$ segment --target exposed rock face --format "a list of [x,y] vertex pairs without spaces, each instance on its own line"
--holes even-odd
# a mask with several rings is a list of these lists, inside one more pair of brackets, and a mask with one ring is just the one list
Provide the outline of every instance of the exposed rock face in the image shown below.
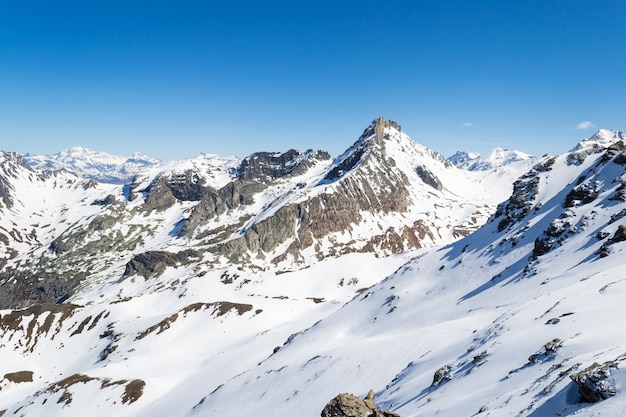
[[4,381],[15,383],[19,383],[32,382],[33,380],[33,371],[19,371],[5,374],[3,379],[0,383]]
[[[374,252],[382,256],[449,241],[472,231],[482,224],[493,203],[480,204],[470,217],[464,207],[475,205],[471,198],[458,191],[458,182],[449,180],[450,162],[435,152],[419,145],[402,133],[398,123],[381,118],[375,120],[346,152],[331,162],[327,152],[290,150],[283,153],[258,152],[240,162],[234,159],[222,165],[210,163],[205,159],[184,161],[138,173],[131,184],[116,188],[58,171],[35,172],[15,154],[2,154],[7,161],[0,169],[0,214],[9,214],[0,226],[0,307],[21,307],[40,302],[64,302],[86,278],[111,272],[121,279],[135,274],[148,278],[161,275],[166,268],[196,263],[210,265],[239,262],[262,269],[277,264],[302,265],[352,252]],[[26,212],[13,216],[1,209],[15,198],[20,199],[16,184],[32,186],[24,194],[33,195],[41,190],[54,197],[57,187],[72,196],[72,207],[60,203],[51,209],[36,207],[40,212]],[[460,181],[473,181],[468,175]],[[177,248],[168,253],[169,244]]]
[[193,250],[189,249],[176,253],[161,251],[152,251],[139,254],[133,257],[133,259],[127,263],[123,276],[129,276],[137,274],[142,276],[146,279],[161,275],[168,266],[176,266],[180,264],[185,264],[189,262],[190,258],[199,258],[200,254]]
[[10,208],[12,207],[14,203],[12,193],[13,188],[9,181],[9,178],[15,178],[18,172],[23,169],[34,174],[34,172],[24,160],[22,156],[14,152],[6,152],[0,150],[0,201],[5,207]]
[[451,364],[446,364],[435,372],[431,386],[435,387],[444,383],[451,380],[452,378],[451,372],[453,368]]
[[624,133],[617,131],[612,131],[601,129],[590,138],[579,143],[567,157],[567,163],[570,165],[580,165],[590,155],[604,151],[607,149],[614,154],[623,148],[623,143],[626,139],[626,135]]
[[362,400],[353,394],[345,393],[340,394],[328,403],[324,408],[321,414],[321,417],[399,417],[398,415],[387,410],[383,411],[379,410],[377,405],[373,401],[374,394],[371,390],[365,400]]
[[611,255],[611,245],[619,242],[626,241],[626,225],[619,225],[615,233],[607,242],[603,244],[599,251],[600,257],[605,257]]
[[147,194],[145,204],[148,210],[155,210],[162,211],[174,205],[176,200],[185,201],[200,201],[209,188],[205,186],[205,181],[195,172],[189,170],[183,173],[172,173],[171,175],[158,177],[149,187],[146,191]]
[[514,182],[513,187],[513,191],[508,201],[502,203],[498,206],[494,217],[495,219],[503,217],[498,224],[498,231],[501,232],[514,223],[527,215],[533,206],[534,202],[539,191],[539,173],[550,171],[556,160],[555,158],[549,158],[536,165],[527,173]]
[[552,360],[557,356],[558,350],[563,346],[563,341],[557,338],[544,344],[543,349],[529,356],[528,363],[532,365],[537,363]]
[[598,192],[596,184],[589,184],[585,183],[578,186],[572,189],[568,194],[565,201],[564,206],[567,207],[573,207],[580,204],[584,205],[592,202],[598,197]]
[[606,362],[602,364],[595,363],[580,372],[570,375],[570,378],[578,385],[578,389],[583,401],[594,403],[607,399],[615,395],[618,391],[617,384],[613,377],[612,373],[616,371],[620,362],[626,359],[626,355],[622,355],[615,360]]
[[[20,333],[21,337],[15,349],[23,350],[24,353],[32,351],[42,335],[56,334],[60,332],[62,327],[63,322],[72,316],[79,306],[67,303],[65,304],[36,304],[28,308],[9,312],[0,316],[0,334],[4,336],[13,333]],[[27,380],[26,374],[12,376],[15,378],[20,378],[23,382]],[[9,378],[6,374],[4,378]],[[32,371],[30,375],[32,379]]]
[[312,158],[322,160],[330,159],[330,155],[326,152],[309,150],[303,152],[292,149],[284,153],[278,153],[260,152],[252,154],[243,160],[239,170],[239,181],[254,181],[265,182],[290,175],[296,175],[304,173],[311,163]]
[[[82,246],[81,250],[88,250],[89,245],[84,245],[86,239],[92,234],[96,232],[102,232],[107,230],[114,226],[118,221],[115,217],[108,215],[103,215],[94,218],[87,227],[75,233],[70,233],[67,235],[62,235],[55,239],[50,245],[49,250],[58,255],[68,252],[78,245]],[[101,246],[96,244],[92,254],[96,253],[105,246]]]
[[619,201],[626,201],[626,181],[621,181],[620,185],[616,191],[614,195],[613,195],[609,198],[610,200]]
[[257,187],[239,182],[231,182],[219,190],[207,190],[197,205],[192,210],[190,216],[186,219],[180,235],[187,236],[194,232],[200,225],[229,211],[244,205],[252,204],[254,201],[253,195],[258,189],[263,187]]
[[443,186],[440,180],[426,168],[419,165],[416,169],[417,174],[422,180],[426,184],[432,187],[437,190],[442,190]]
[[[334,233],[350,233],[363,219],[364,212],[383,215],[391,213],[405,213],[411,205],[409,188],[413,187],[405,172],[396,168],[396,162],[387,150],[387,142],[392,134],[384,129],[392,128],[400,132],[397,123],[379,118],[373,122],[349,150],[335,160],[319,185],[327,187],[326,191],[295,203],[286,205],[277,210],[272,217],[257,222],[245,231],[241,237],[219,245],[214,251],[234,261],[245,259],[251,253],[270,252],[285,242],[289,242],[287,250],[272,260],[277,263],[291,255],[297,262],[303,249],[313,246],[322,239]],[[426,237],[434,238],[434,234],[423,221],[417,221],[398,230],[385,230],[366,241],[359,242],[355,241],[336,246],[331,254],[318,253],[319,258],[348,251],[370,251],[377,250],[393,253],[403,250],[422,247],[421,241]],[[441,190],[442,184],[426,167],[421,167],[414,172],[429,186]],[[219,204],[209,204],[210,208],[204,215],[193,212],[188,221],[190,225],[199,217],[207,218],[221,211]],[[449,164],[442,156],[438,162]],[[187,224],[183,230],[188,231]]]
[[5,285],[0,293],[0,308],[23,308],[28,307],[37,303],[61,303],[67,300],[70,296],[75,288],[84,280],[86,276],[85,272],[79,271],[55,271],[47,272],[42,269],[34,272],[29,270],[18,270],[11,268],[5,268],[0,273],[0,281],[11,282],[14,284],[9,286]]
[[199,199],[200,203],[193,208],[190,215],[185,221],[180,234],[189,237],[199,226],[208,221],[237,208],[255,203],[254,195],[266,189],[274,180],[302,174],[313,165],[315,160],[326,160],[331,158],[327,152],[309,150],[305,152],[290,150],[284,153],[277,153],[261,152],[253,154],[243,160],[238,170],[238,178],[218,190],[206,188]]
[[144,204],[147,211],[153,210],[162,211],[173,206],[177,200],[184,201],[199,201],[210,188],[206,185],[204,180],[198,173],[190,170],[180,173],[173,173],[156,177],[146,189],[141,190],[136,182],[130,185],[129,200],[133,201],[141,193],[145,193],[146,196]]
[[505,216],[498,224],[498,231],[503,231],[511,224],[527,215],[531,210],[533,202],[538,191],[539,179],[532,171],[527,174],[515,182],[513,192],[508,201],[499,205],[495,217]]
[[572,226],[567,219],[557,219],[552,221],[542,236],[538,237],[535,241],[532,256],[536,258],[548,252],[554,247],[558,245],[567,234],[567,233],[572,231]]

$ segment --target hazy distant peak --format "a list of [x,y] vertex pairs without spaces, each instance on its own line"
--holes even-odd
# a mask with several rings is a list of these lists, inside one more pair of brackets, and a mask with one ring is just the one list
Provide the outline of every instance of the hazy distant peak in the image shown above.
[[130,180],[136,173],[143,169],[161,164],[159,160],[138,152],[134,153],[130,158],[114,155],[104,152],[95,151],[85,147],[78,146],[69,148],[52,155],[28,155],[24,158],[28,164],[36,170],[45,171],[66,170],[85,178],[107,183],[123,183]]
[[475,152],[469,152],[459,151],[447,159],[459,168],[475,171],[488,170],[512,164],[521,161],[525,161],[533,158],[533,156],[523,152],[515,150],[510,150],[499,147],[495,147],[485,155]]
[[454,165],[460,168],[466,169],[473,163],[480,158],[481,154],[477,152],[458,151],[447,159]]

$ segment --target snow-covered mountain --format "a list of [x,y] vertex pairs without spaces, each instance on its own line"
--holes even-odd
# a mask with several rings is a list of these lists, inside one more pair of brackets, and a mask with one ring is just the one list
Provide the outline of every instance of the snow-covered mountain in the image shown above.
[[498,147],[492,149],[488,154],[482,155],[476,152],[469,152],[459,151],[448,158],[453,164],[459,168],[474,171],[486,171],[521,163],[532,164],[541,158],[533,156],[520,151],[505,149]]
[[24,159],[33,168],[40,171],[66,170],[84,178],[93,179],[99,182],[121,184],[128,182],[138,173],[146,169],[160,165],[161,161],[141,153],[135,153],[129,158],[113,155],[103,152],[98,152],[82,147],[73,147],[52,155],[25,155]]
[[[557,156],[482,170],[459,169],[437,153],[413,142],[394,121],[375,120],[346,152],[333,160],[323,151],[258,152],[241,161],[208,157],[176,162],[139,172],[128,186],[95,183],[65,172],[45,173],[32,170],[17,153],[2,153],[0,180],[0,243],[3,262],[0,272],[0,320],[0,368],[6,371],[0,386],[0,414],[13,415],[191,416],[281,414],[319,415],[327,402],[343,391],[365,397],[370,389],[377,405],[404,417],[481,415],[502,416],[619,415],[626,407],[620,363],[626,352],[626,338],[612,318],[623,313],[623,281],[626,199],[626,156],[622,136]],[[609,399],[591,406],[592,395]]]

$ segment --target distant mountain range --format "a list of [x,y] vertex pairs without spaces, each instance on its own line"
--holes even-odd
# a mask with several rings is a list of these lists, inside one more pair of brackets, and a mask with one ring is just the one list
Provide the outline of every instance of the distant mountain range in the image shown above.
[[0,415],[119,416],[244,416],[301,414],[328,417],[359,416],[619,416],[626,408],[622,363],[626,358],[626,337],[615,322],[625,311],[624,250],[626,246],[626,138],[622,132],[601,130],[560,156],[536,156],[496,148],[486,155],[459,152],[448,159],[412,140],[396,122],[379,118],[371,123],[353,145],[336,158],[321,150],[254,153],[243,159],[203,155],[191,159],[162,162],[139,153],[127,159],[76,147],[47,157],[0,151],[0,363]]
[[138,173],[147,169],[160,165],[161,161],[140,153],[136,153],[129,158],[112,155],[107,153],[94,151],[83,147],[73,147],[55,154],[46,156],[38,155],[25,155],[24,159],[30,166],[39,171],[50,170],[66,170],[82,177],[104,182],[121,184],[130,181]]
[[[129,157],[118,156],[81,147],[73,147],[51,155],[24,155],[25,162],[36,170],[43,171],[64,170],[74,173],[78,176],[106,183],[121,184],[132,181],[135,175],[165,165],[171,165],[172,161],[166,163],[142,153],[136,153]],[[532,159],[535,157],[519,151],[511,151],[496,147],[488,154],[483,156],[476,152],[459,151],[447,159],[459,168],[470,170],[487,170],[526,160]],[[202,154],[194,160],[205,160],[221,161],[228,165],[241,163],[237,157],[221,158],[215,155],[208,155]],[[610,130],[597,133],[610,136]]]
[[475,152],[469,152],[460,151],[448,158],[455,166],[472,171],[485,171],[494,169],[523,161],[538,161],[541,157],[535,157],[519,151],[512,151],[496,147],[485,155],[481,155]]

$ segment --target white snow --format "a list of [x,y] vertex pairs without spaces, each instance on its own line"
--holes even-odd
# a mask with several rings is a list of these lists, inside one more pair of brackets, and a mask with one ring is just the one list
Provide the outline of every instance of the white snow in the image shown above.
[[[342,391],[363,396],[373,388],[376,402],[404,417],[437,416],[620,416],[626,411],[623,369],[612,376],[619,394],[599,404],[583,404],[569,375],[596,362],[610,361],[626,352],[626,333],[620,331],[619,319],[625,312],[626,280],[623,276],[625,242],[612,243],[610,256],[599,257],[599,251],[625,222],[612,220],[626,205],[612,198],[626,177],[623,165],[602,161],[602,153],[592,153],[578,164],[569,164],[566,155],[558,156],[551,170],[537,172],[539,189],[528,215],[499,233],[497,218],[459,241],[450,231],[477,210],[485,217],[510,196],[512,182],[539,161],[532,158],[513,161],[494,154],[497,168],[469,171],[447,165],[444,159],[391,128],[385,151],[395,156],[396,168],[408,173],[414,207],[405,214],[368,215],[348,233],[328,236],[319,249],[369,236],[378,228],[397,228],[424,217],[442,227],[435,247],[388,256],[372,253],[349,253],[319,261],[314,250],[305,253],[302,265],[287,262],[274,266],[260,260],[251,267],[219,264],[208,251],[199,264],[169,268],[161,277],[121,276],[129,254],[102,254],[101,266],[70,301],[80,306],[67,318],[61,313],[23,314],[18,330],[8,324],[11,311],[0,311],[0,367],[4,372],[33,371],[33,382],[1,382],[0,407],[7,415],[48,416],[194,416],[319,415],[326,402]],[[16,205],[0,216],[0,230],[20,232],[2,250],[17,249],[19,253],[8,266],[44,254],[54,238],[108,212],[108,208],[91,203],[112,193],[130,209],[118,231],[127,236],[136,225],[144,239],[134,253],[150,250],[181,250],[190,242],[170,234],[195,202],[180,202],[164,212],[132,212],[142,201],[126,203],[121,186],[102,183],[85,189],[85,182],[66,172],[42,180],[35,172],[21,171],[12,181]],[[319,163],[304,175],[270,185],[244,213],[251,217],[239,232],[272,215],[279,208],[323,192],[335,192],[336,183],[319,184],[334,164]],[[193,170],[215,189],[229,182],[238,160],[205,155],[194,159],[161,164],[141,173],[138,188],[149,185],[157,176]],[[533,245],[552,222],[573,227],[551,251],[532,259]],[[593,202],[564,208],[565,195],[579,182],[597,186],[599,195]],[[141,398],[131,404],[122,404],[126,384],[136,378],[146,382]],[[414,168],[423,166],[446,186],[440,190],[424,185]],[[444,365],[451,365],[451,380],[432,387],[434,373]],[[62,387],[53,384],[78,373],[93,379]],[[556,339],[562,344],[552,357],[545,355],[545,344]],[[232,220],[226,215],[206,227]],[[36,237],[25,238],[38,223]],[[609,232],[608,238],[598,239],[599,230]],[[67,390],[72,402],[61,401]],[[52,316],[51,326],[40,334]],[[383,169],[373,163],[369,170]],[[102,351],[112,351],[102,360]]]

